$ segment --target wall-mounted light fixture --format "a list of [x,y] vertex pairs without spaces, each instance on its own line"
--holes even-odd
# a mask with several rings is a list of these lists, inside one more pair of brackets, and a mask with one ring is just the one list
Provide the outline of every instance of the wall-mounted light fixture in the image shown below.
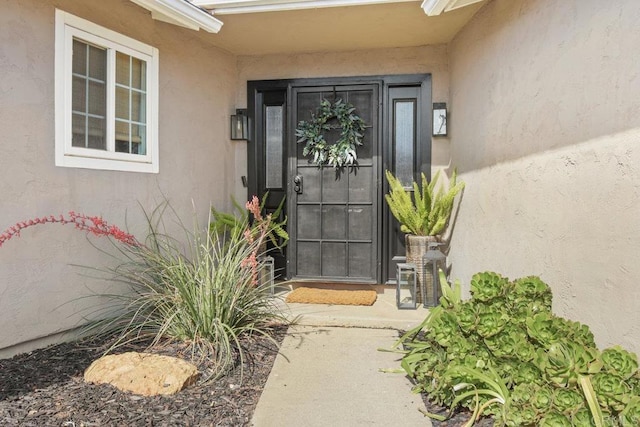
[[446,103],[433,103],[433,129],[432,136],[447,136],[447,114]]
[[231,116],[231,140],[249,140],[249,122],[246,109],[236,109],[236,114]]

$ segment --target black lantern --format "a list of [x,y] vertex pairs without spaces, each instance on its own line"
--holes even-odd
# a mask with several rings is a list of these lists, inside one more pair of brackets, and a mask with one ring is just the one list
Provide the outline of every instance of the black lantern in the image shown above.
[[243,109],[237,109],[235,115],[231,115],[231,140],[249,140],[248,132],[249,134],[249,122],[247,114],[247,110]]
[[435,242],[429,242],[427,252],[423,255],[424,277],[422,289],[424,307],[436,307],[439,303],[440,293],[439,269],[446,271],[446,256],[437,248],[442,244]]
[[417,269],[415,264],[405,263],[398,263],[397,268],[396,283],[397,281],[396,300],[398,309],[417,309],[417,304],[416,294],[417,286]]
[[432,134],[434,136],[447,136],[447,112],[446,103],[433,103],[433,119],[432,123],[433,127]]

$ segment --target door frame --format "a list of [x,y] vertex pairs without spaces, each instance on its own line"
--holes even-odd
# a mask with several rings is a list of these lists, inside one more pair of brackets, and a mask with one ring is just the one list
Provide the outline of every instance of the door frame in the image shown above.
[[[376,275],[378,283],[385,283],[390,274],[388,259],[392,257],[389,239],[393,219],[384,200],[384,196],[388,191],[388,185],[384,177],[384,171],[391,168],[393,163],[391,143],[387,143],[389,136],[388,124],[390,119],[389,102],[389,88],[407,86],[420,87],[420,103],[421,113],[419,139],[416,143],[419,148],[416,154],[415,179],[419,178],[421,172],[431,177],[431,152],[432,148],[431,131],[431,114],[432,86],[431,73],[419,74],[382,75],[346,77],[301,78],[247,81],[247,114],[251,123],[250,136],[247,148],[247,189],[249,195],[261,195],[265,184],[258,181],[259,174],[264,174],[263,167],[264,149],[256,141],[263,136],[261,125],[256,119],[261,117],[261,94],[268,91],[286,90],[285,107],[286,116],[284,133],[285,137],[284,144],[287,150],[286,196],[291,201],[292,184],[288,178],[292,154],[288,148],[295,145],[295,123],[293,123],[292,105],[293,87],[299,87],[356,85],[360,84],[379,85],[378,107],[378,146],[376,147],[378,176],[375,184],[379,227],[376,238],[377,243],[376,254]],[[286,278],[291,277],[287,267]],[[288,228],[293,224],[286,224]]]

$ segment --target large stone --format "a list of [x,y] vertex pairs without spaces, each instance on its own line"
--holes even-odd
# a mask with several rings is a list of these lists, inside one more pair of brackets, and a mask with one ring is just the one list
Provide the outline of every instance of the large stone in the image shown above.
[[121,390],[147,396],[162,394],[163,395],[173,394],[194,383],[198,376],[197,368],[184,360],[172,357],[144,353],[129,352],[121,354],[105,356],[93,362],[85,372],[84,377],[86,382],[102,384],[103,383],[111,384]]

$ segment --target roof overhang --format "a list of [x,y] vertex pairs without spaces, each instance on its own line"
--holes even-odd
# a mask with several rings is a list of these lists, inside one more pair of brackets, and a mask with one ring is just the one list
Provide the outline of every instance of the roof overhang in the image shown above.
[[421,6],[425,13],[429,16],[436,16],[449,11],[453,10],[476,3],[483,0],[424,0]]
[[221,21],[213,17],[211,13],[185,0],[130,0],[133,2],[150,11],[153,19],[165,22],[198,31],[201,29],[211,33],[218,33],[223,25]]
[[392,3],[411,2],[415,2],[420,0],[190,0],[193,4],[206,9],[211,9],[215,15],[222,15],[252,13],[269,12],[275,12],[299,10],[338,7],[370,5]]
[[[153,0],[130,0],[136,4],[151,11],[151,16],[155,19],[197,31],[202,30],[218,34],[205,39],[211,44],[237,55],[255,55],[350,51],[427,46],[449,43],[457,33],[483,5],[486,0]],[[223,23],[216,19],[216,14],[224,15],[224,30],[220,31]]]
[[[294,10],[336,7],[354,6],[417,1],[420,0],[190,0],[193,5],[212,10],[215,15],[237,14],[248,13],[289,11]],[[421,7],[428,16],[436,16],[440,14],[482,1],[483,0],[423,0]]]

